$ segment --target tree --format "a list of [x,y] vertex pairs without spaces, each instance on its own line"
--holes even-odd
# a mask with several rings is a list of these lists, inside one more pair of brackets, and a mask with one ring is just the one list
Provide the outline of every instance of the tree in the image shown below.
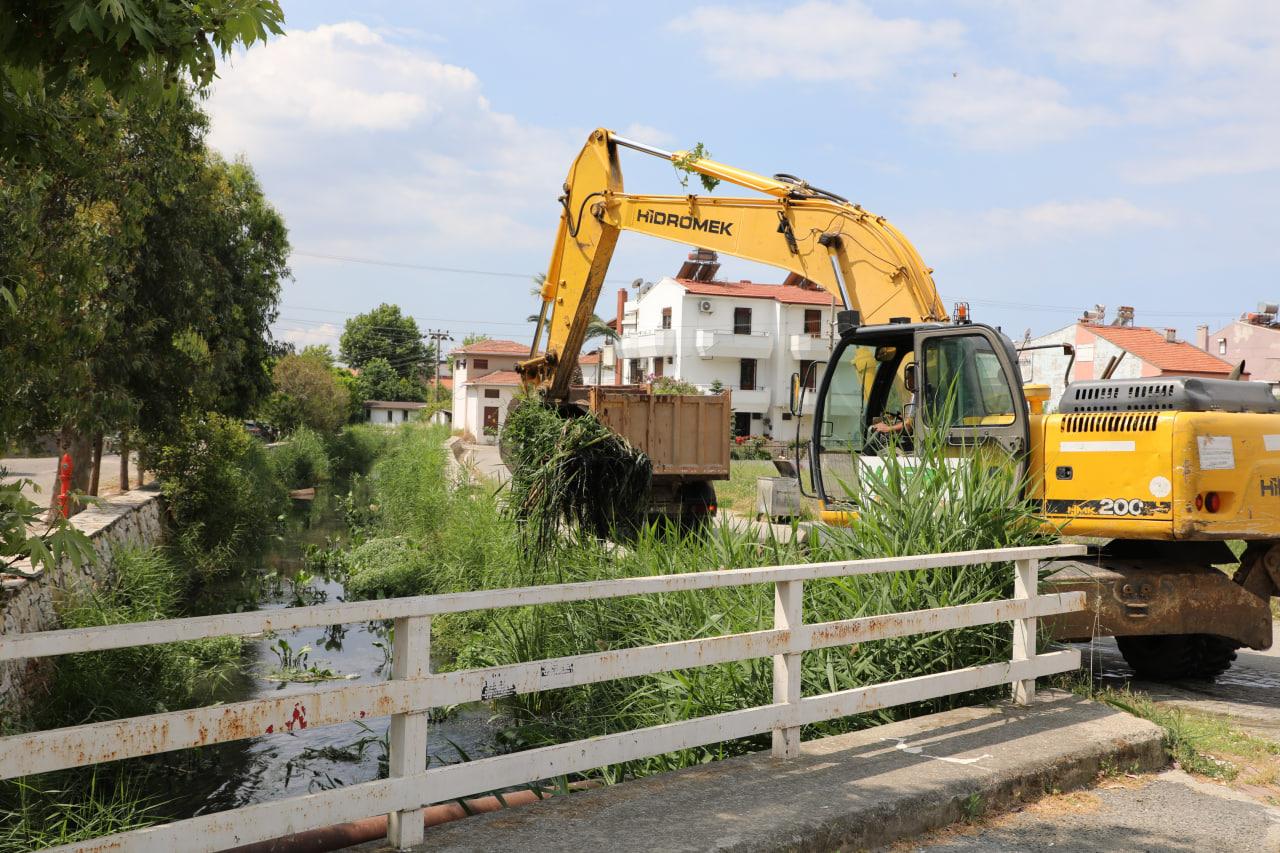
[[327,348],[308,347],[301,354],[283,356],[276,363],[272,371],[275,392],[268,401],[269,420],[273,425],[287,432],[304,425],[319,432],[333,432],[349,419],[350,391],[335,377]]
[[271,387],[266,362],[278,352],[269,335],[282,278],[287,276],[288,241],[283,221],[265,199],[247,163],[226,163],[204,147],[207,119],[185,89],[169,101],[125,106],[93,86],[67,87],[59,98],[60,112],[96,115],[95,122],[62,124],[58,132],[71,141],[40,162],[0,157],[0,280],[9,289],[8,310],[0,309],[0,394],[10,403],[0,408],[0,438],[54,432],[73,456],[77,475],[87,475],[90,438],[105,431],[139,429],[155,444],[177,428],[184,413],[215,410],[238,416],[247,413]]
[[378,357],[366,363],[355,383],[355,387],[362,403],[369,400],[422,402],[424,398],[424,389],[422,383],[406,379],[400,376],[386,358]]
[[420,381],[434,377],[434,347],[425,343],[414,318],[402,314],[399,306],[383,303],[373,310],[347,320],[340,341],[340,352],[343,359],[352,367],[363,371],[371,360],[383,358],[400,377]]

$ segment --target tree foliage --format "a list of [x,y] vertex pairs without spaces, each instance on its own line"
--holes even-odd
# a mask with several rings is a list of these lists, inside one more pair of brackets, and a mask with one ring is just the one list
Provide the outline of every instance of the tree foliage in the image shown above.
[[401,377],[385,358],[377,357],[366,363],[355,383],[355,387],[362,403],[369,400],[422,402],[424,398],[424,389],[421,382]]
[[38,157],[67,140],[45,133],[63,123],[90,124],[94,115],[73,111],[59,98],[69,89],[86,85],[118,99],[164,100],[182,92],[184,80],[190,80],[198,90],[208,86],[216,75],[216,63],[239,45],[246,47],[283,32],[284,15],[278,0],[205,0],[195,3],[184,0],[0,0],[0,153]]
[[288,432],[304,426],[321,433],[333,433],[350,418],[350,391],[337,379],[327,348],[308,347],[300,354],[289,354],[278,359],[271,373],[275,390],[268,403],[268,419],[273,426]]
[[420,380],[434,376],[434,347],[426,344],[415,320],[411,317],[403,314],[398,306],[384,303],[373,310],[347,319],[340,342],[341,357],[352,367],[364,371],[371,361],[379,358],[385,360],[401,378]]

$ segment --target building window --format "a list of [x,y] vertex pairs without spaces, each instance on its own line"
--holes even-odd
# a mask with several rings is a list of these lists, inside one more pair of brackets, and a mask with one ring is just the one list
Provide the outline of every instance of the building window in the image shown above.
[[490,399],[494,399],[499,398],[501,392],[497,389],[484,389],[484,397]]
[[757,364],[757,360],[745,358],[740,360],[740,379],[739,386],[740,390],[755,390],[756,386]]
[[402,421],[407,422],[409,418],[409,410],[405,409],[407,410],[402,410]]
[[1218,338],[1218,353],[1221,355],[1227,355],[1227,342],[1225,338]]
[[816,363],[815,360],[800,360],[799,365],[799,372],[802,384],[804,388],[811,390],[815,389],[816,385],[817,370],[813,367]]
[[629,362],[630,375],[629,380],[631,384],[639,384],[643,379],[644,374],[643,359],[631,359]]
[[461,369],[465,369],[467,364],[466,359],[457,359],[456,364],[457,368]]
[[817,309],[805,309],[804,314],[804,333],[811,336],[816,337],[821,336],[821,310]]
[[672,307],[666,307],[662,309],[661,316],[661,329],[668,330],[672,328]]
[[743,334],[747,335],[751,334],[751,319],[752,309],[749,307],[738,307],[734,309],[734,326],[733,330],[735,334]]
[[488,369],[489,365],[488,363],[488,359],[482,358],[475,358],[474,361],[474,367],[479,370],[480,369]]
[[387,410],[387,422],[392,424],[394,414],[393,410]]
[[655,378],[659,378],[663,376],[663,370],[664,362],[662,357],[654,357],[652,361],[652,372]]
[[672,356],[667,356],[666,359],[666,363],[671,366],[674,362],[674,357]]
[[751,434],[751,417],[749,413],[743,412],[733,412],[733,427],[735,436],[746,436]]

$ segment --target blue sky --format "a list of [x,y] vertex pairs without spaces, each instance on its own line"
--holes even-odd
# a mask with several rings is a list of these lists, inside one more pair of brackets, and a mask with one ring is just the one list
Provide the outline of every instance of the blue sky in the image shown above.
[[[286,2],[288,34],[231,60],[209,101],[216,147],[249,158],[290,226],[295,280],[286,284],[277,335],[299,342],[332,342],[346,317],[389,300],[431,327],[524,340],[530,335],[528,277],[545,269],[558,216],[557,195],[569,163],[590,130],[601,125],[670,149],[704,142],[716,159],[764,173],[789,171],[850,198],[899,225],[931,266],[945,301],[970,300],[976,316],[1017,337],[1067,325],[1087,306],[1134,304],[1139,324],[1175,327],[1187,338],[1202,321],[1216,328],[1261,300],[1279,300],[1277,192],[1280,188],[1280,4],[1241,2],[872,2],[571,4],[474,1],[469,3]],[[617,285],[674,272],[687,248],[624,234],[610,274]],[[681,192],[670,167],[638,156],[623,160],[628,190]],[[777,281],[766,269],[726,262],[727,277]],[[612,314],[612,283],[601,301],[601,314]],[[408,265],[394,266],[325,259],[322,255]],[[429,270],[421,266],[502,273],[489,275]]]

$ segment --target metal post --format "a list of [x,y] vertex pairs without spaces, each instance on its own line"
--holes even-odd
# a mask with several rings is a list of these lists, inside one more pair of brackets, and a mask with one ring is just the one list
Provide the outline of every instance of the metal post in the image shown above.
[[[426,772],[429,710],[392,715],[389,736],[389,774],[391,778],[420,775]],[[392,679],[411,679],[424,677],[430,673],[430,638],[431,616],[397,618],[394,623]],[[424,812],[422,808],[389,813],[388,839],[393,848],[402,849],[421,843],[424,835]]]
[[[1026,660],[1036,655],[1036,618],[1033,616],[1021,619],[1013,620],[1013,636],[1012,657],[1013,661]],[[1037,595],[1038,583],[1038,560],[1017,560],[1015,566],[1014,600],[1031,599]],[[1012,681],[1012,693],[1014,702],[1023,705],[1029,704],[1035,697],[1035,679],[1025,679]]]
[[[773,655],[773,703],[785,703],[797,706],[802,697],[801,678],[802,653],[796,653]],[[774,629],[792,630],[802,625],[803,580],[775,582]],[[772,732],[772,755],[776,758],[793,758],[799,755],[801,726],[774,728]]]

